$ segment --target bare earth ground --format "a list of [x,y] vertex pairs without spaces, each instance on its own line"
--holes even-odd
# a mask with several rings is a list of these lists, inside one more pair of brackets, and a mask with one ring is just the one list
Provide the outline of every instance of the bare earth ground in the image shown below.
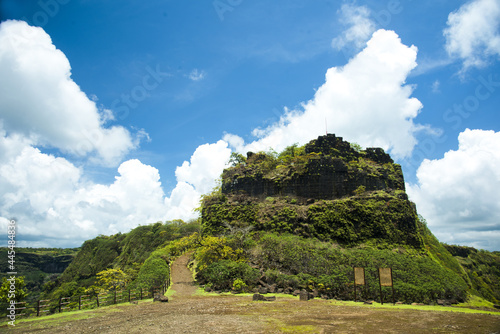
[[191,272],[186,268],[189,257],[185,255],[177,259],[172,265],[172,288],[175,292],[168,303],[141,302],[137,305],[129,304],[88,311],[84,315],[76,314],[68,319],[50,319],[34,322],[18,323],[15,328],[0,328],[0,332],[25,333],[185,333],[289,333],[293,332],[310,333],[495,333],[500,333],[500,315],[477,314],[377,308],[366,306],[349,306],[318,299],[302,302],[297,299],[278,295],[275,302],[253,302],[249,296],[226,295],[214,296],[199,296],[193,295],[197,289],[193,281]]

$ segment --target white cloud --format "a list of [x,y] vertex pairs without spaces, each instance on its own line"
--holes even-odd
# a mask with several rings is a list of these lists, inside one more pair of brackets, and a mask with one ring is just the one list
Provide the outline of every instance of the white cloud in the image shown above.
[[2,157],[9,157],[0,164],[0,216],[6,219],[16,218],[18,222],[18,241],[24,242],[24,246],[32,246],[30,240],[39,240],[38,246],[60,247],[65,246],[77,246],[86,239],[92,238],[99,234],[113,234],[119,231],[124,232],[140,224],[152,223],[165,218],[164,194],[159,181],[159,174],[155,168],[143,164],[137,160],[131,160],[121,163],[115,182],[109,185],[101,185],[86,181],[82,169],[76,167],[66,159],[42,153],[37,149],[10,137],[2,137],[0,141],[0,148],[13,145],[19,151],[6,154],[2,149]]
[[193,209],[199,206],[200,196],[210,192],[216,185],[217,180],[226,166],[230,157],[231,151],[228,147],[228,143],[220,139],[216,144],[205,144],[198,147],[191,157],[190,162],[185,161],[179,168],[178,166],[175,173],[178,182],[171,194],[170,197],[165,199],[166,206],[168,207],[168,216],[173,218],[176,217],[183,219],[187,219],[196,217]]
[[64,152],[79,156],[93,155],[96,160],[106,165],[117,165],[129,151],[137,146],[137,142],[132,138],[128,130],[120,126],[115,126],[108,128],[103,127],[105,122],[114,119],[109,110],[99,110],[95,102],[90,99],[71,78],[71,66],[65,55],[53,45],[50,37],[42,28],[32,27],[22,21],[6,21],[0,24],[0,96],[0,117],[9,134],[19,134],[27,138],[35,145],[54,147]]
[[442,159],[428,160],[423,161],[417,172],[418,185],[407,185],[407,190],[410,197],[417,205],[418,212],[423,215],[426,219],[432,232],[443,242],[470,245],[475,247],[493,250],[500,250],[500,201],[498,201],[498,191],[500,184],[500,132],[467,129],[458,136],[459,145],[458,150],[447,151]]
[[416,143],[415,133],[425,127],[412,122],[422,107],[421,101],[411,97],[413,87],[404,84],[408,74],[417,66],[416,62],[417,48],[405,46],[394,32],[381,29],[374,33],[364,50],[351,59],[347,65],[328,69],[325,82],[316,92],[314,98],[302,105],[302,110],[286,110],[278,123],[264,129],[257,129],[252,133],[259,139],[246,145],[242,145],[243,140],[234,135],[226,134],[223,138],[240,152],[265,150],[271,147],[278,150],[297,142],[303,144],[316,137],[325,133],[325,119],[329,131],[364,146],[376,146],[388,149],[397,157],[404,157],[410,154]]
[[178,183],[170,197],[166,197],[162,189],[158,170],[135,159],[123,162],[118,168],[114,182],[108,185],[96,184],[85,179],[84,169],[76,167],[65,159],[42,153],[25,142],[19,137],[4,137],[0,138],[0,205],[0,227],[13,217],[18,221],[18,240],[25,246],[33,246],[32,240],[37,240],[37,247],[58,247],[79,246],[84,240],[92,238],[99,234],[109,235],[119,232],[126,232],[139,225],[175,219],[189,220],[198,216],[192,210],[199,206],[199,197],[213,188],[228,159],[231,152],[224,141],[202,145],[194,152],[190,160],[177,168],[176,174]]
[[201,71],[197,69],[193,69],[190,73],[189,75],[189,79],[193,81],[199,81],[204,79],[206,74],[205,71],[201,70]]
[[478,67],[485,66],[491,57],[500,57],[500,2],[497,0],[473,0],[463,5],[456,11],[449,14],[448,21],[448,26],[443,33],[446,39],[446,50],[451,57],[457,57],[463,60],[464,69],[471,67]]
[[363,48],[375,30],[376,25],[370,18],[370,10],[364,6],[356,6],[352,4],[342,4],[340,11],[341,17],[340,22],[349,27],[339,36],[332,40],[332,47],[339,50],[352,45],[358,50]]

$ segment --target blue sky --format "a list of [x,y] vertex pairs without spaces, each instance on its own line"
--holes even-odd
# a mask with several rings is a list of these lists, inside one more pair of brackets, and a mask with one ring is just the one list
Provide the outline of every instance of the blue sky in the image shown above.
[[500,2],[496,0],[446,1],[266,1],[228,0],[192,2],[181,1],[3,0],[0,5],[0,188],[0,224],[6,232],[8,219],[17,218],[20,245],[62,247],[79,246],[84,240],[102,234],[125,232],[138,225],[179,218],[187,220],[193,217],[200,195],[211,190],[231,151],[279,149],[294,143],[302,144],[325,133],[325,118],[329,131],[363,146],[382,146],[402,165],[409,195],[441,241],[500,251],[500,205],[497,199],[500,182],[500,127],[498,114],[500,102]]

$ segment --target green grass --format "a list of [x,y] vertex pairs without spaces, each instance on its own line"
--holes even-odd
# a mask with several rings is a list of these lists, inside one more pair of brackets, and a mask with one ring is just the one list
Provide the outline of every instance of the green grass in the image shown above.
[[[200,287],[199,286],[194,294],[196,296],[228,296],[247,297],[251,297],[255,294],[253,293],[244,293],[234,294],[230,292],[224,292],[220,293],[214,292],[207,292],[202,288]],[[277,299],[294,299],[298,300],[300,296],[296,296],[285,294],[273,293],[269,293],[264,296],[269,297],[276,296]]]
[[[47,324],[55,324],[62,323],[68,321],[78,320],[97,317],[102,316],[108,313],[117,312],[121,312],[120,308],[132,306],[132,304],[128,303],[122,303],[120,304],[112,305],[91,309],[70,311],[37,317],[35,316],[27,317],[19,317],[15,319],[15,324],[25,323],[38,322],[42,325]],[[152,299],[146,299],[142,300],[138,300],[138,304],[147,303],[152,302]],[[0,326],[8,326],[8,321],[0,321]]]
[[468,298],[467,302],[456,305],[459,307],[473,307],[490,308],[494,308],[493,303],[475,295],[469,295]]
[[370,305],[364,304],[360,302],[348,301],[331,301],[331,303],[335,305],[350,306],[364,307],[380,309],[389,310],[416,310],[438,312],[446,312],[469,313],[474,313],[495,315],[500,316],[500,312],[491,311],[475,309],[467,308],[472,306],[471,305],[463,306],[466,304],[462,304],[458,306],[452,306],[414,305],[398,304],[394,305],[391,303],[386,303],[382,304],[375,302]]

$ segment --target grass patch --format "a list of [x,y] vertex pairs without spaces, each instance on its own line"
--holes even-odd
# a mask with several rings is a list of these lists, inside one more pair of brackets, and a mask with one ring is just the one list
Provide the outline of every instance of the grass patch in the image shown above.
[[[224,292],[220,293],[214,292],[207,292],[202,288],[200,287],[199,286],[194,294],[196,296],[205,296],[209,297],[218,296],[226,296],[247,297],[253,297],[254,293],[244,293],[234,294],[230,292]],[[300,296],[296,296],[285,294],[273,293],[269,293],[264,295],[266,297],[270,297],[274,296],[278,299],[294,299],[298,300]]]
[[164,295],[169,298],[170,298],[175,295],[176,291],[171,288],[170,287]]
[[350,301],[331,301],[332,304],[342,306],[352,306],[372,308],[388,310],[415,310],[437,312],[445,312],[468,313],[487,314],[500,316],[500,312],[482,310],[467,308],[467,306],[454,306],[412,305],[408,305],[404,304],[394,305],[391,303],[387,303],[381,304],[373,301],[373,304],[369,305],[358,302]]
[[469,295],[467,299],[467,302],[456,305],[459,307],[470,307],[489,308],[494,308],[493,303],[486,300],[478,296],[474,295]]
[[317,327],[310,325],[296,325],[294,326],[284,326],[279,328],[280,331],[284,333],[317,333],[319,332]]
[[[46,324],[58,324],[63,323],[69,321],[79,320],[98,317],[103,316],[109,313],[117,312],[121,312],[121,308],[132,306],[132,304],[126,303],[122,303],[120,304],[112,305],[91,309],[70,311],[37,317],[35,316],[20,318],[16,318],[15,324],[17,325],[23,323],[40,323],[35,325],[42,326]],[[152,299],[145,299],[143,300],[139,300],[137,304],[152,302]],[[4,321],[0,323],[0,327],[7,326],[9,322]]]

